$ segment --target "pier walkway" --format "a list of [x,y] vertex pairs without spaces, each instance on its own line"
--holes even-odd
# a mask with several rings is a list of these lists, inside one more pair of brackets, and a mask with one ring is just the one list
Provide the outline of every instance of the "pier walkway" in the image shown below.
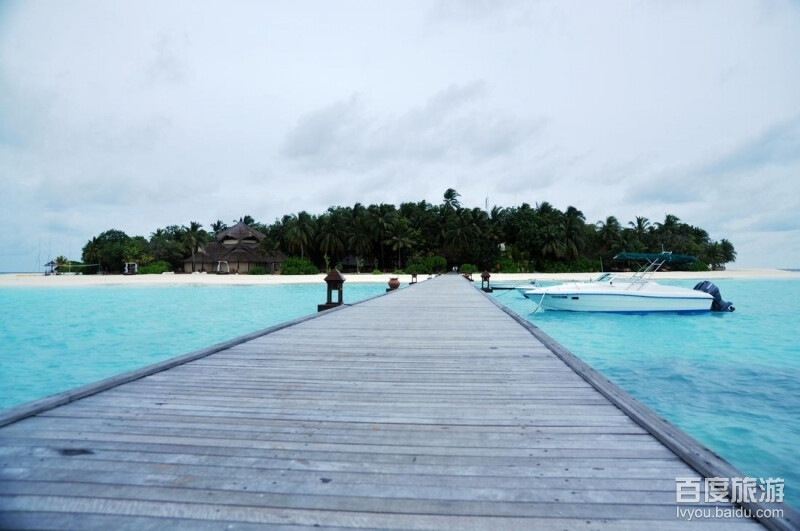
[[[676,504],[676,478],[702,476],[628,415],[653,415],[609,384],[601,391],[586,381],[592,370],[565,362],[562,356],[464,279],[447,275],[348,307],[332,310],[164,370],[40,412],[0,427],[0,528],[137,529],[290,529],[315,528],[426,529],[658,529],[713,528],[733,531],[762,528],[758,521],[742,518],[679,519],[677,510],[734,509],[730,504]],[[684,445],[681,434],[665,434],[672,447]],[[616,394],[628,405],[617,406],[606,395]]]

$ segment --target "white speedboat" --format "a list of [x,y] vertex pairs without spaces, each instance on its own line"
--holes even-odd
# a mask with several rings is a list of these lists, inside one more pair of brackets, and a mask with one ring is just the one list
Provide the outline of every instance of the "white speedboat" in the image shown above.
[[652,254],[640,253],[624,253],[614,257],[619,260],[644,260],[647,264],[632,276],[623,276],[607,272],[591,282],[569,282],[551,286],[537,287],[523,291],[523,295],[537,303],[537,309],[565,311],[590,312],[642,313],[647,312],[686,312],[733,311],[733,305],[722,300],[716,287],[708,281],[697,284],[694,289],[661,285],[649,279],[664,263],[685,263],[694,261],[694,257],[677,255],[669,253]]

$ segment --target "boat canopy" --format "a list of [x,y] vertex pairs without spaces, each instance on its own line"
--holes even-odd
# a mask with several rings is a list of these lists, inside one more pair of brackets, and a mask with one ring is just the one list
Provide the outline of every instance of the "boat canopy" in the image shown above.
[[696,261],[696,257],[689,255],[679,255],[668,252],[658,253],[639,253],[626,252],[615,255],[614,260],[646,261],[652,263],[660,263],[677,264],[692,263]]

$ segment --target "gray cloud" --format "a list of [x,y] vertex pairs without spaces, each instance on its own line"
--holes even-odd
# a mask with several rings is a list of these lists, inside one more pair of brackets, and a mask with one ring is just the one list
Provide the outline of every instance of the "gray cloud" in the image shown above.
[[151,84],[163,84],[172,85],[185,83],[189,76],[189,66],[181,59],[181,55],[177,48],[176,37],[170,34],[165,33],[159,37],[153,47],[153,55],[148,65],[145,69],[145,74],[147,82]]
[[672,167],[668,168],[641,168],[631,172],[632,178],[628,179],[622,189],[626,201],[635,202],[641,205],[672,205],[702,201],[716,200],[718,187],[714,186],[708,186],[708,179],[698,180],[696,173],[685,167]]
[[460,164],[471,163],[508,155],[532,140],[543,126],[543,119],[526,120],[522,117],[510,115],[503,110],[487,107],[484,100],[487,90],[483,83],[473,83],[461,86],[451,86],[433,95],[422,106],[414,107],[397,116],[376,114],[369,111],[363,98],[357,95],[316,110],[300,118],[287,135],[281,152],[289,158],[325,170],[348,168],[362,170],[400,161],[417,164],[449,162]]
[[512,27],[523,26],[529,23],[531,15],[530,2],[525,0],[464,0],[460,1],[438,0],[432,4],[430,11],[430,24],[445,24],[479,26],[485,26],[497,31],[502,31]]
[[800,43],[800,10],[790,3],[751,4],[746,2],[574,3],[513,1],[375,2],[356,0],[345,5],[303,0],[294,3],[242,2],[234,10],[208,2],[102,3],[78,0],[67,3],[0,3],[0,180],[7,202],[0,213],[0,249],[25,249],[24,259],[0,256],[0,271],[30,266],[35,241],[73,242],[73,254],[90,237],[112,227],[143,236],[165,224],[234,219],[248,213],[265,222],[297,210],[321,212],[330,204],[440,200],[445,188],[456,187],[466,206],[503,205],[548,201],[561,208],[574,204],[591,220],[641,215],[660,221],[667,212],[733,241],[739,252],[739,265],[800,266],[800,246],[781,245],[779,255],[765,254],[759,240],[797,242],[798,178],[800,167],[800,70],[794,67]]
[[336,156],[347,157],[347,152],[352,152],[354,144],[358,144],[364,135],[363,127],[367,125],[366,120],[362,115],[361,106],[357,97],[353,96],[347,101],[337,102],[312,112],[300,118],[295,126],[288,134],[282,150],[286,156],[296,159],[308,159],[315,160],[321,156],[320,162],[328,163],[328,159]]
[[699,173],[714,176],[751,171],[768,166],[788,166],[800,162],[800,114],[789,119],[770,126],[763,132],[737,146],[730,152],[700,169]]
[[657,169],[643,168],[636,172],[639,177],[627,186],[625,196],[628,201],[661,206],[666,209],[695,204],[731,217],[735,216],[735,220],[723,218],[716,220],[704,213],[696,217],[732,231],[745,230],[755,232],[783,232],[800,230],[800,186],[795,178],[800,168],[800,117],[795,117],[773,125],[706,161]]

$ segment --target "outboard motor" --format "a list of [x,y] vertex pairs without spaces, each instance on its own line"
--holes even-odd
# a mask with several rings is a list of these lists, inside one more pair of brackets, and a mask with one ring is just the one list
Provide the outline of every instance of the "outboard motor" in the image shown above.
[[695,285],[693,289],[707,293],[712,296],[714,300],[712,301],[711,311],[724,312],[733,312],[735,309],[731,302],[727,302],[722,299],[720,292],[717,286],[709,281],[702,281]]

